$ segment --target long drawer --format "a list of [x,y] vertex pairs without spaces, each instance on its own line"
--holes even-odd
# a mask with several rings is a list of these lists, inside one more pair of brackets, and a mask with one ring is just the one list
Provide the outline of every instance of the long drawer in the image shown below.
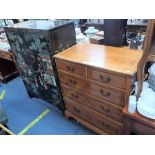
[[63,95],[65,99],[69,99],[82,105],[85,106],[89,107],[101,113],[102,114],[107,116],[113,119],[122,123],[123,122],[122,109],[123,108],[119,108],[115,106],[113,106],[113,105],[102,100],[96,99],[92,97],[84,95],[85,94],[81,93],[80,92],[75,90],[68,87],[63,86],[62,89]]
[[58,60],[57,63],[59,69],[63,71],[67,72],[81,76],[84,76],[84,67],[81,65],[75,63],[64,61]]
[[93,83],[89,83],[89,89],[87,89],[87,92],[94,96],[99,98],[102,99],[103,99],[112,103],[116,105],[123,106],[123,93],[119,91],[113,90],[115,89],[111,89],[107,87],[106,87]]
[[113,89],[111,89],[107,87],[105,87],[101,85],[95,84],[97,83],[90,82],[86,80],[82,80],[74,77],[75,76],[68,76],[67,74],[61,73],[60,72],[60,76],[61,82],[67,85],[72,87],[85,92],[94,96],[98,98],[103,99],[117,105],[122,106],[123,106],[123,93],[119,91],[117,91]]
[[84,120],[103,130],[110,134],[122,134],[122,125],[114,124],[116,123],[112,122],[98,113],[94,111],[93,110],[79,104],[75,103],[71,102],[73,101],[67,100],[65,99],[66,110],[70,112]]
[[101,71],[90,68],[88,68],[88,78],[92,80],[94,80],[100,82],[109,86],[115,87],[123,89],[125,88],[125,77],[116,75],[114,74],[108,73],[104,71]]

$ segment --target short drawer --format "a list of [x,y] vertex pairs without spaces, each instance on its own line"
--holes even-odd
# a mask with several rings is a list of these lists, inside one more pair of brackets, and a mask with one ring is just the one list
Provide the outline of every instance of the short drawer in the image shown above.
[[88,68],[88,78],[92,80],[94,80],[100,82],[109,86],[109,85],[115,87],[123,89],[125,88],[125,77],[120,76],[113,74],[102,71],[99,71],[94,69]]
[[86,81],[80,80],[79,79],[72,76],[70,76],[61,72],[59,72],[59,76],[61,83],[69,86],[73,88],[80,89],[78,90],[83,90],[84,91],[85,90],[87,86],[85,85],[88,85],[84,82]]
[[62,90],[64,97],[64,98],[68,99],[68,98],[73,101],[76,102],[77,102],[82,105],[86,106],[95,110],[113,119],[122,123],[123,122],[122,109],[114,106],[113,105],[106,102],[105,101],[93,98],[94,97],[87,96],[75,90],[69,88],[63,87]]
[[82,119],[94,125],[95,127],[100,128],[100,129],[105,131],[110,134],[122,134],[122,126],[114,123],[109,120],[106,118],[105,118],[101,115],[90,109],[83,106],[79,104],[76,104],[68,100],[65,100],[66,110],[72,113]]
[[70,73],[76,74],[80,76],[84,76],[84,67],[81,65],[70,62],[58,60],[57,63],[59,69]]
[[104,87],[100,85],[98,85],[94,83],[89,83],[89,89],[87,89],[88,93],[92,94],[92,95],[101,99],[103,99],[112,103],[116,105],[123,106],[123,96],[124,96],[122,92],[114,90],[115,89],[111,89],[107,87]]

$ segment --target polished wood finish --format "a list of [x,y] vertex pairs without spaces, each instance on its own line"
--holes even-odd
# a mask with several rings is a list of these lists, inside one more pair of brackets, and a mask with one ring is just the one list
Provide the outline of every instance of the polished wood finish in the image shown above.
[[80,65],[78,65],[74,63],[70,63],[66,61],[59,61],[58,64],[59,69],[64,71],[76,74],[80,76],[84,76],[84,68]]
[[124,126],[123,133],[126,134],[132,134],[130,133],[136,134],[140,134],[144,135],[147,134],[145,135],[153,134],[154,136],[155,132],[155,120],[150,119],[143,116],[136,111],[137,112],[132,113],[128,112],[128,105],[126,105],[123,110],[124,120]]
[[75,115],[88,122],[92,124],[96,127],[103,130],[104,131],[110,134],[122,134],[122,125],[115,122],[114,122],[106,117],[107,116],[101,115],[99,115],[101,114],[91,109],[76,103],[72,102],[68,100],[65,100],[66,110],[69,111]]
[[82,124],[86,127],[90,129],[92,129],[92,131],[94,131],[99,134],[104,135],[108,135],[108,133],[98,128],[84,120],[79,117],[68,111],[65,111],[65,117],[68,119],[73,118]]
[[98,85],[95,83],[88,83],[90,84],[87,91],[88,91],[88,93],[92,94],[92,95],[97,97],[103,100],[109,101],[110,102],[116,105],[123,106],[123,93],[119,91],[115,91],[114,89],[111,89],[107,87],[103,87],[102,85]]
[[[107,46],[96,45],[87,43],[74,46],[54,56],[56,61],[59,78],[65,104],[65,116],[68,118],[74,118],[82,124],[87,127],[99,134],[123,134],[123,123],[122,110],[125,104],[128,102],[131,91],[131,79],[135,72],[136,73],[137,64],[141,57],[141,52],[127,49],[125,48],[119,48]],[[61,65],[63,60],[63,64],[67,64],[67,66],[74,66],[74,73],[66,69],[66,67],[61,67],[66,65]]]
[[69,99],[75,102],[77,102],[82,105],[86,106],[99,112],[102,114],[103,114],[112,118],[120,122],[123,122],[122,112],[122,108],[118,106],[116,106],[112,104],[109,102],[102,100],[99,99],[94,97],[91,95],[90,94],[88,95],[83,94],[83,91],[81,94],[80,91],[74,90],[74,89],[67,86],[68,85],[63,85],[62,90],[64,95],[64,99],[70,98]]
[[88,68],[88,78],[95,81],[98,81],[109,86],[109,85],[112,86],[117,87],[121,89],[125,89],[125,77],[113,74],[107,73],[109,72],[104,72],[101,70],[94,69],[90,68]]
[[60,59],[69,61],[85,65],[102,69],[108,70],[108,72],[113,72],[127,75],[132,76],[136,71],[137,64],[139,61],[142,55],[142,52],[137,50],[132,50],[124,47],[122,48],[118,47],[106,46],[93,44],[87,43],[83,43],[85,44],[74,45],[74,46],[63,51],[59,54],[57,54],[53,57]]
[[64,85],[65,84],[71,86],[73,88],[75,88],[88,94],[90,94],[98,98],[103,99],[112,103],[116,105],[123,106],[123,102],[122,97],[123,99],[123,93],[120,91],[116,91],[110,88],[106,87],[102,85],[98,85],[97,83],[93,83],[89,81],[87,81],[84,79],[80,79],[73,76],[67,76],[69,75],[61,72],[59,73],[60,75],[60,79]]
[[59,71],[59,77],[62,84],[65,84],[73,88],[75,88],[79,90],[80,91],[82,91],[87,92],[88,88],[87,84],[89,83],[87,83],[82,79],[80,79],[76,77],[70,75],[69,77],[68,74],[63,73]]
[[137,71],[138,86],[137,99],[137,101],[140,96],[142,89],[143,85],[144,73],[144,69],[147,62],[148,61],[155,61],[155,19],[150,19],[148,23],[146,35],[144,47],[144,51],[141,59],[138,64]]

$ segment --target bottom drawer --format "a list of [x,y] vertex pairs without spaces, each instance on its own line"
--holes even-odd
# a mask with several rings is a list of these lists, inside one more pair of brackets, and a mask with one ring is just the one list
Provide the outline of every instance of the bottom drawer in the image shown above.
[[65,104],[66,110],[70,112],[84,120],[103,130],[110,134],[122,134],[122,125],[115,124],[109,120],[93,110],[90,109],[86,107],[80,105],[69,100],[65,100]]

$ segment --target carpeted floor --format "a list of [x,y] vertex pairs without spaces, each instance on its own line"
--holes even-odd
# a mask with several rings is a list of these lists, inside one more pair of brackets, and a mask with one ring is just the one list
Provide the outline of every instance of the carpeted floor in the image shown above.
[[40,99],[34,98],[30,99],[28,96],[25,88],[21,78],[17,76],[17,78],[13,80],[7,84],[2,84],[0,87],[0,95],[2,91],[2,90],[6,90],[6,94],[4,98],[1,102],[1,103],[5,110],[8,116],[8,121],[9,119],[8,126],[11,131],[17,134],[24,128],[28,125],[35,119],[45,110],[48,109],[52,110],[36,124],[29,130],[24,134],[29,135],[88,135],[95,134],[75,121],[73,120],[68,120],[64,117],[62,112],[54,106]]

